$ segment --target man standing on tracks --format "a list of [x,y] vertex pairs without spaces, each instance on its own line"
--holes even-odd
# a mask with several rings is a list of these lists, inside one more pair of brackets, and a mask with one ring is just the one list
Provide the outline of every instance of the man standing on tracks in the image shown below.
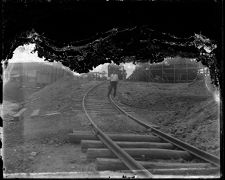
[[113,72],[108,79],[110,80],[110,84],[108,90],[108,98],[110,95],[113,88],[114,90],[114,94],[113,95],[115,98],[116,94],[117,87],[118,81],[118,74],[117,74],[114,72]]

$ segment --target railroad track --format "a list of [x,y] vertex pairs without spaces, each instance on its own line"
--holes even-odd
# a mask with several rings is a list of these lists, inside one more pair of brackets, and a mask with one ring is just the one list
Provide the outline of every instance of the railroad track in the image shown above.
[[[82,151],[87,153],[87,160],[95,160],[97,170],[101,171],[108,170],[115,171],[130,172],[139,177],[151,178],[158,174],[163,175],[220,175],[220,161],[217,157],[200,150],[192,146],[166,134],[158,130],[153,126],[143,122],[140,120],[134,117],[123,109],[111,98],[106,97],[107,92],[107,87],[106,83],[101,83],[93,87],[84,95],[82,103],[83,109],[92,126],[93,132],[89,132],[77,131],[70,135],[70,139],[76,143],[80,142],[81,144]],[[103,131],[104,127],[99,126],[99,118],[105,114],[107,114],[113,117],[120,114],[118,121],[123,121],[128,118],[135,122],[148,130],[146,134],[129,133],[107,132]],[[114,121],[114,123],[120,123],[115,121]]]

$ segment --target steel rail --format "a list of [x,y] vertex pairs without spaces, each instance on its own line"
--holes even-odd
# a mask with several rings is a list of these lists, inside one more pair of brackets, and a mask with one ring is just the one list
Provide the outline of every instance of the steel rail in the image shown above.
[[108,148],[127,166],[133,173],[139,177],[146,178],[152,178],[153,176],[152,174],[139,163],[133,159],[130,155],[117,145],[111,138],[98,128],[98,126],[97,126],[89,115],[85,107],[85,100],[88,95],[91,91],[106,82],[102,82],[104,83],[99,83],[99,84],[89,89],[83,97],[82,102],[82,106],[85,113],[85,114],[91,123],[94,129],[94,132],[96,135],[106,146]]
[[213,164],[218,167],[220,167],[220,159],[217,157],[213,155],[199,149],[189,144],[185,143],[178,139],[168,135],[156,129],[151,125],[136,118],[127,112],[123,109],[113,100],[111,96],[109,97],[110,101],[114,106],[116,109],[120,111],[133,120],[139,124],[147,128],[155,135],[156,135],[166,141],[171,143],[179,148],[189,152],[189,153],[198,157],[201,159],[205,159],[204,160]]

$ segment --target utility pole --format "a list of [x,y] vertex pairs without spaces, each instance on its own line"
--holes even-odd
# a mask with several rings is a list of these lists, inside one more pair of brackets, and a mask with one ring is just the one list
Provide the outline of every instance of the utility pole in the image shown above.
[[173,64],[174,74],[174,84],[175,82],[175,63]]
[[186,66],[186,82],[188,82],[188,74],[187,63],[187,59],[185,64]]

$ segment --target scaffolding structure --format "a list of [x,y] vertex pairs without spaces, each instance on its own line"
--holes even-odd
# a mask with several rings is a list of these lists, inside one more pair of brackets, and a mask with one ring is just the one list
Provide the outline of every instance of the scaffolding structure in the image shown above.
[[191,82],[196,79],[199,75],[203,75],[209,73],[208,69],[201,64],[196,62],[194,63],[190,63],[180,64],[178,63],[168,64],[164,62],[163,63],[153,64],[149,65],[144,68],[143,67],[139,67],[142,71],[138,72],[138,66],[136,70],[136,72],[132,74],[129,78],[130,80],[143,81],[151,82],[172,83],[187,83]]

